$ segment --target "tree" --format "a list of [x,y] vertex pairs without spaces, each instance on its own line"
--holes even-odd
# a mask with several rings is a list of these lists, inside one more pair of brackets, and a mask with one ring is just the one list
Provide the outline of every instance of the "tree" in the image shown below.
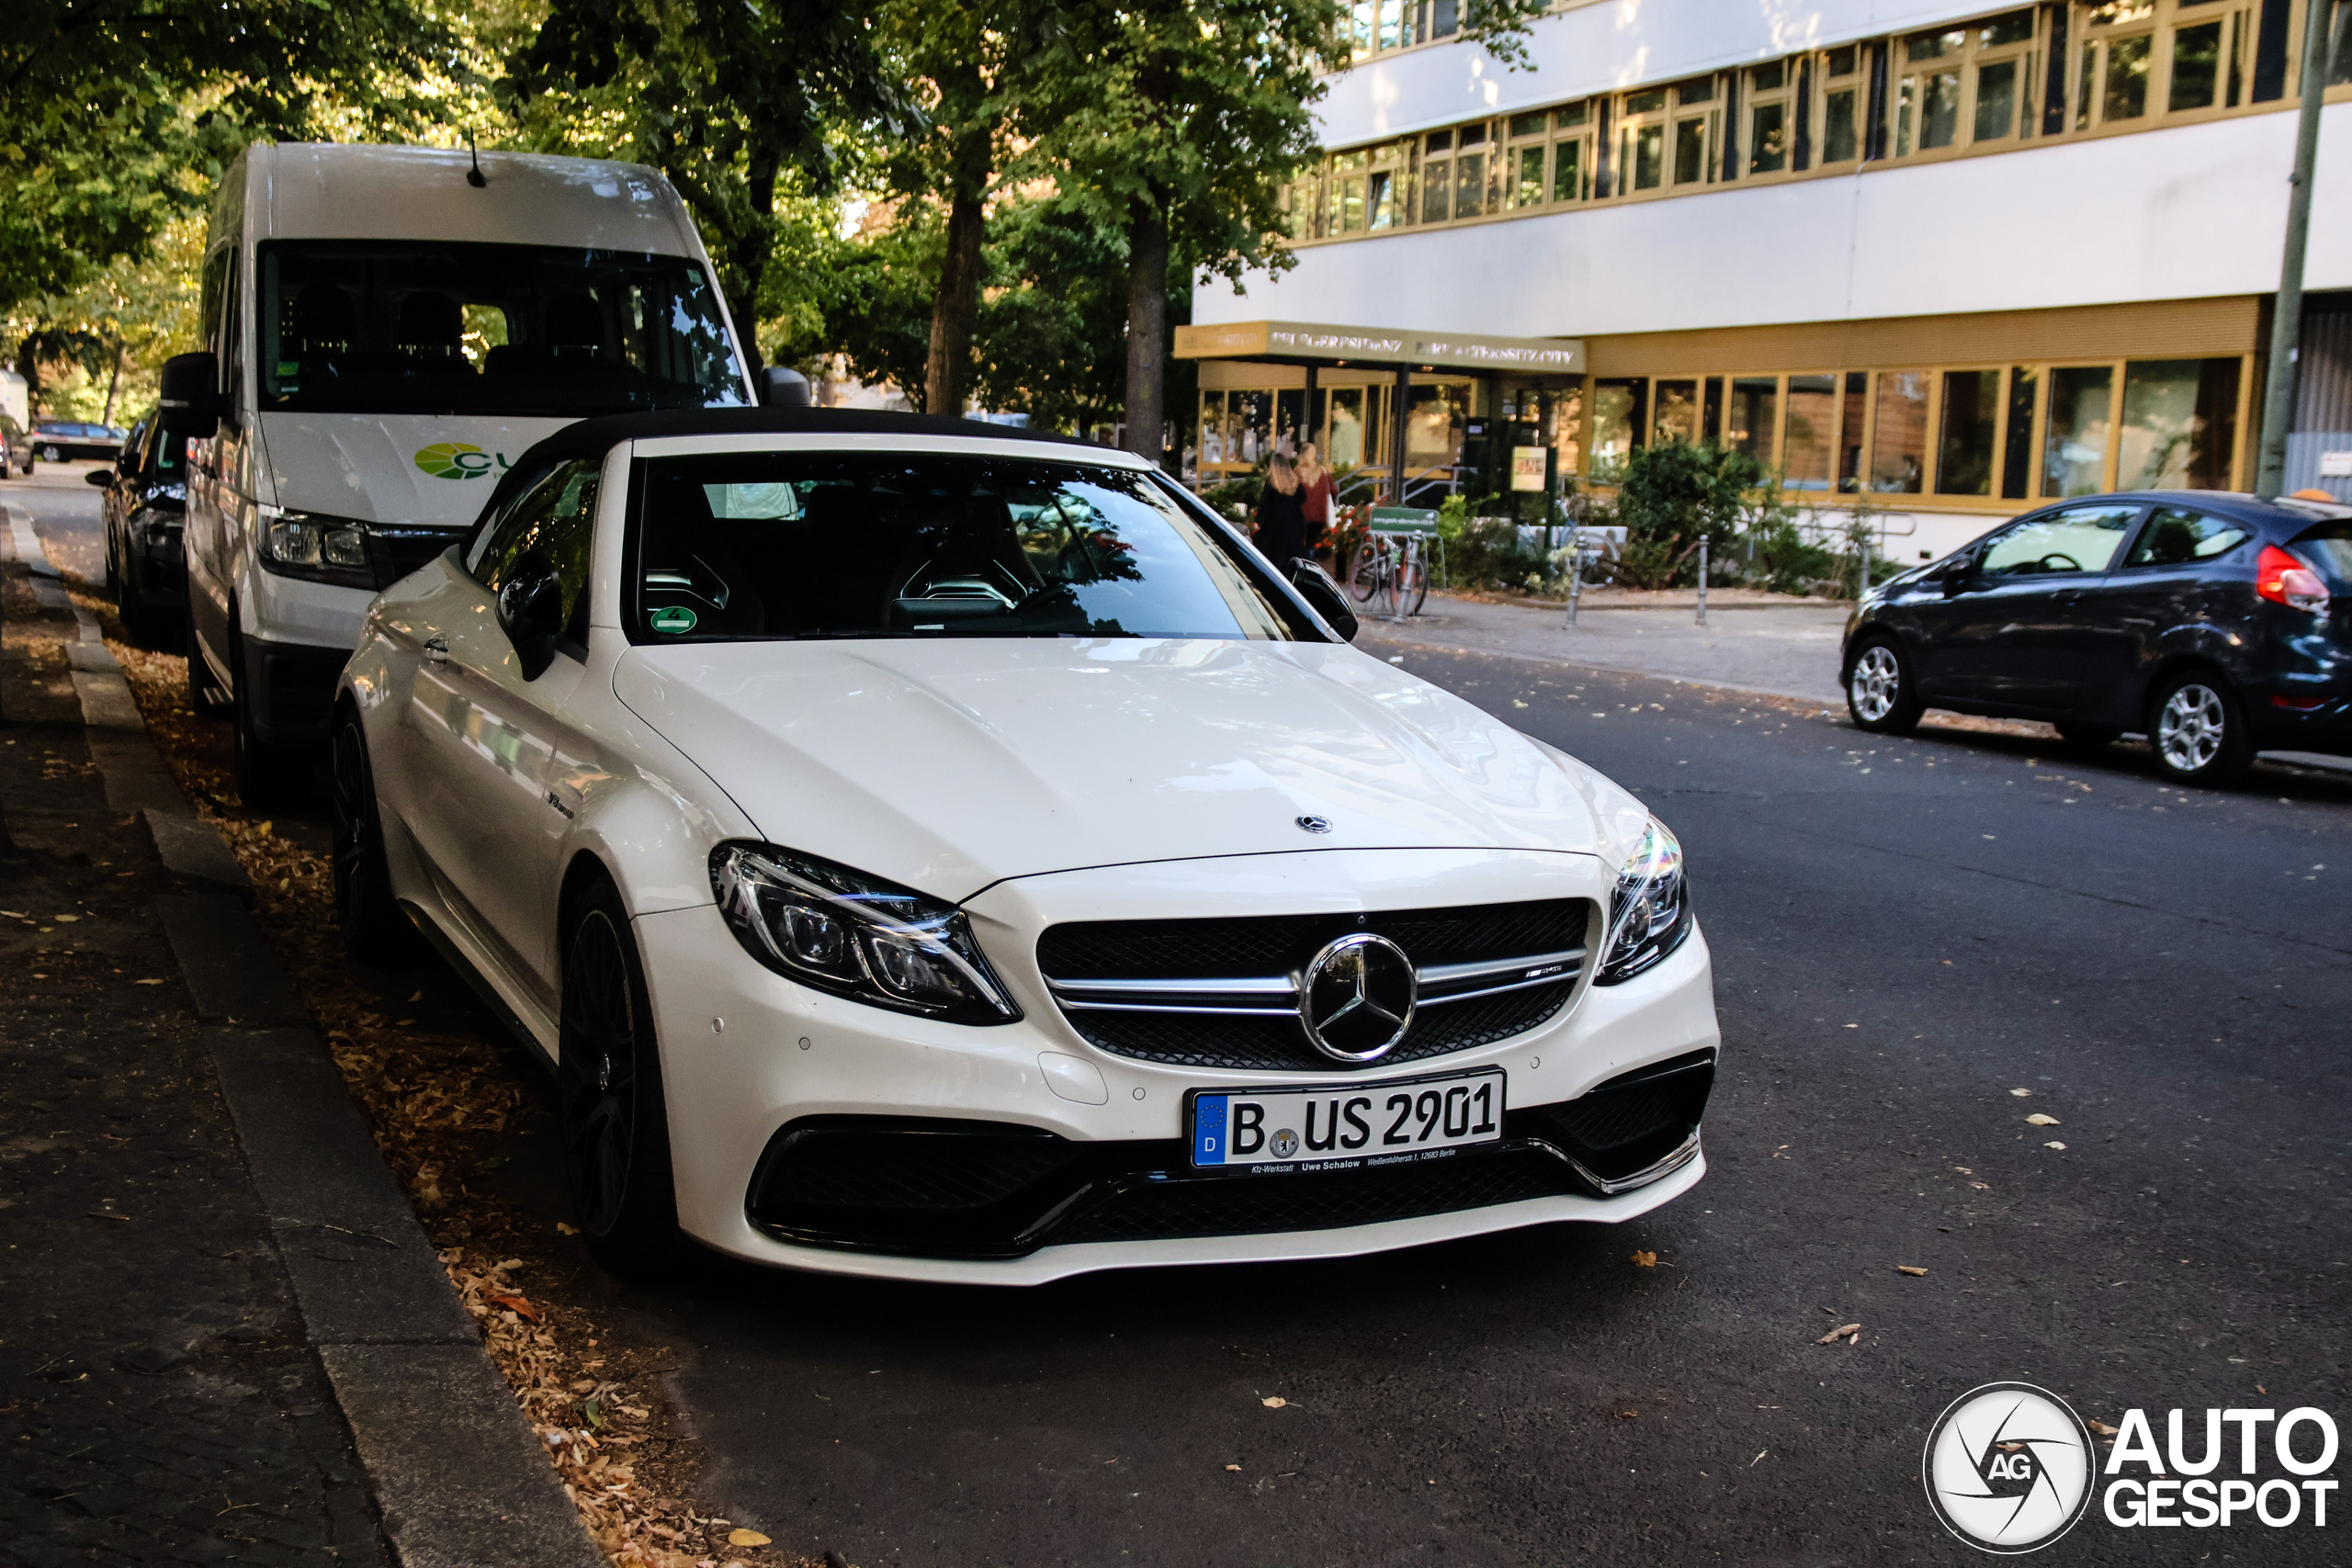
[[[1756,458],[1736,449],[1670,440],[1635,449],[1623,466],[1614,506],[1615,520],[1626,527],[1627,536],[1620,564],[1620,577],[1634,587],[1667,587],[1679,578],[1704,538],[1720,560],[1739,535],[1751,512],[1751,496],[1770,477]],[[1770,492],[1777,499],[1777,482]]]
[[315,130],[331,112],[357,124],[415,123],[431,109],[405,98],[398,83],[438,73],[453,63],[454,33],[408,0],[12,0],[10,26],[0,31],[0,309],[77,287],[113,258],[141,258],[167,223],[205,205],[211,181],[241,145],[257,136],[297,137]]
[[841,157],[837,136],[845,125],[868,137],[904,136],[917,119],[900,85],[883,69],[869,17],[861,9],[823,0],[774,0],[757,6],[707,0],[555,0],[537,36],[509,62],[509,88],[543,136],[560,136],[566,151],[580,151],[578,138],[554,121],[576,106],[600,110],[622,123],[614,148],[663,171],[692,209],[718,265],[720,287],[755,369],[762,358],[753,330],[768,299],[771,265],[796,225],[807,235],[806,204],[833,190]]

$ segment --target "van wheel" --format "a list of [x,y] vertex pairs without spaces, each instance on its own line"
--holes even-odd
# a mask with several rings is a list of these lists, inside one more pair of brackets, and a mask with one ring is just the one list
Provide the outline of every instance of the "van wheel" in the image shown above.
[[344,713],[333,743],[332,772],[334,832],[331,865],[337,919],[345,952],[353,960],[378,967],[397,965],[417,956],[416,932],[394,897],[364,731],[356,712]]
[[605,1269],[626,1278],[655,1275],[675,1262],[680,1244],[660,1056],[643,974],[626,912],[612,884],[600,879],[586,896],[565,944],[560,1022],[559,1095],[565,1185],[589,1251]]
[[2207,786],[2228,784],[2245,774],[2252,762],[2253,751],[2243,710],[2225,680],[2205,671],[2192,671],[2167,680],[2152,697],[2147,730],[2159,769],[2177,779]]
[[1847,698],[1850,715],[1858,728],[1871,733],[1904,735],[1915,730],[1925,707],[1917,695],[1915,681],[1899,644],[1883,636],[1868,642],[1857,652],[1847,676]]

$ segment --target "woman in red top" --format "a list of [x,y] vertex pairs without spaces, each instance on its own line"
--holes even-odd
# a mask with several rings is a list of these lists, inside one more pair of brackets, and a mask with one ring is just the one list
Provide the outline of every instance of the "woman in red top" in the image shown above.
[[1318,448],[1309,442],[1302,446],[1295,465],[1302,510],[1306,525],[1308,548],[1318,552],[1326,547],[1336,487],[1329,470],[1321,464]]

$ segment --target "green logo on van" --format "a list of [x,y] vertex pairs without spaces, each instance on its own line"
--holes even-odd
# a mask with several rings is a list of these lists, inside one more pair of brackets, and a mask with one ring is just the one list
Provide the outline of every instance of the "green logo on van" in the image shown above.
[[439,479],[463,480],[486,477],[506,466],[503,461],[470,444],[452,442],[431,445],[419,450],[413,456],[414,464],[424,473]]
[[697,624],[697,616],[691,609],[682,606],[665,606],[655,610],[649,615],[649,623],[655,631],[669,635],[682,635],[692,631]]

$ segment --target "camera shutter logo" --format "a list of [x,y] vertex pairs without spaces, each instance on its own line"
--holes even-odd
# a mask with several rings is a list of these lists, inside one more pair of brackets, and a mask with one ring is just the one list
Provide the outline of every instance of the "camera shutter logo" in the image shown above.
[[1931,1507],[1947,1529],[1964,1542],[1993,1554],[2019,1554],[2035,1551],[2065,1535],[2088,1509],[2096,1478],[2096,1458],[2089,1432],[2079,1417],[2059,1397],[2031,1384],[2001,1382],[1972,1390],[1950,1405],[1930,1429],[1923,1457],[1923,1481]]
[[414,464],[427,475],[447,479],[472,479],[489,476],[496,466],[492,455],[467,442],[436,443],[418,450],[413,457]]

